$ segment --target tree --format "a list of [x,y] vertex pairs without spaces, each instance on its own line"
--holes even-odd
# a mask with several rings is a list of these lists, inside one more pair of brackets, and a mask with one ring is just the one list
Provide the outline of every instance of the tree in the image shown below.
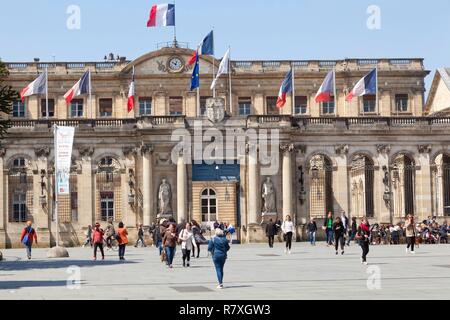
[[19,98],[18,92],[14,91],[11,86],[5,85],[4,80],[10,75],[5,65],[0,61],[0,140],[5,136],[7,131],[11,125],[9,118],[9,114],[11,113],[11,109],[13,101]]

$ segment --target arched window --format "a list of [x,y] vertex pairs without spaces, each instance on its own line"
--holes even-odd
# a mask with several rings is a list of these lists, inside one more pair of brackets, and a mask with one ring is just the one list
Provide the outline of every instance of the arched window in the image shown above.
[[322,218],[329,212],[333,212],[333,201],[332,172],[333,170],[331,160],[327,157],[323,155],[317,155],[311,159],[310,164],[310,213],[312,217]]
[[213,222],[217,220],[217,197],[216,193],[213,189],[209,188],[207,188],[202,192],[201,199],[202,221],[203,222]]
[[122,218],[121,209],[122,205],[121,192],[121,184],[120,165],[117,160],[110,156],[105,156],[97,163],[98,167],[96,175],[96,195],[97,199],[96,203],[97,211],[96,219],[103,221],[120,221]]
[[352,196],[352,215],[358,217],[366,216],[369,217],[374,217],[374,168],[373,161],[369,157],[362,155],[358,155],[353,158],[351,166],[351,185],[358,184],[359,193]]
[[17,157],[10,162],[8,177],[8,187],[9,209],[9,222],[26,222],[29,218],[30,210],[33,206],[33,177],[28,171],[28,164],[26,159],[22,157]]

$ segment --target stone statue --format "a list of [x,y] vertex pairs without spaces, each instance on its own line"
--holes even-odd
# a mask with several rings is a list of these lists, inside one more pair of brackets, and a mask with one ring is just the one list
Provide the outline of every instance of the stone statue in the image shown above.
[[262,196],[264,204],[263,205],[263,214],[271,214],[276,213],[276,205],[275,190],[273,182],[272,182],[270,177],[267,177],[265,182],[263,183],[262,192]]
[[162,179],[161,185],[160,185],[158,194],[159,204],[159,214],[163,215],[172,214],[171,203],[172,194],[170,185],[167,181],[166,179]]

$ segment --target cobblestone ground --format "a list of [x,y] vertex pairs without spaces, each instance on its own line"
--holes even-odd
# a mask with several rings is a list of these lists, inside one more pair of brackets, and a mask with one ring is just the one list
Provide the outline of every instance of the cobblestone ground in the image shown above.
[[[5,261],[0,262],[0,299],[199,299],[338,299],[450,299],[450,245],[421,246],[414,256],[405,254],[405,246],[372,246],[368,266],[360,265],[360,248],[354,245],[348,248],[344,256],[336,256],[334,250],[321,243],[314,247],[304,243],[296,243],[291,255],[285,255],[281,243],[272,250],[264,245],[233,245],[225,269],[225,290],[216,290],[216,278],[211,259],[207,257],[203,246],[202,258],[193,260],[190,270],[181,267],[181,249],[176,253],[174,269],[170,270],[160,263],[156,248],[127,248],[126,262],[119,262],[115,252],[108,252],[105,261],[92,261],[91,248],[69,248],[70,258],[57,260],[46,259],[46,250],[33,250],[33,260],[27,261],[24,250],[3,250]],[[74,288],[70,279],[77,279],[78,274],[80,280]]]

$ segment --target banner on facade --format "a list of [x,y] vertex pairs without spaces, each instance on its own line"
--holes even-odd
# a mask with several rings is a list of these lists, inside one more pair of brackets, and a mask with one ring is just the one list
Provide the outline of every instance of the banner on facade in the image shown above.
[[64,127],[55,125],[54,129],[55,145],[55,163],[57,195],[68,195],[70,192],[70,188],[69,184],[70,176],[71,163],[72,151],[75,128],[71,127]]

